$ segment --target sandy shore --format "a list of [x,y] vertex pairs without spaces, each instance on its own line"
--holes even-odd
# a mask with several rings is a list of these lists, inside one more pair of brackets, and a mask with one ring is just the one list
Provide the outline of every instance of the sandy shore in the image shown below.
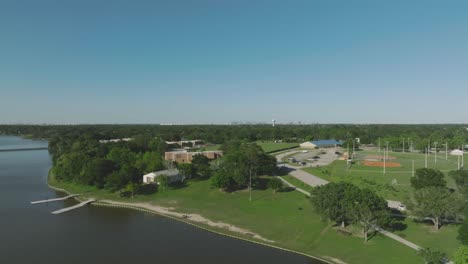
[[132,206],[137,207],[143,208],[154,212],[160,214],[180,218],[186,221],[205,224],[214,227],[222,228],[233,232],[240,233],[247,236],[270,243],[276,242],[263,237],[246,229],[241,228],[233,225],[221,222],[215,222],[208,219],[200,215],[196,214],[186,214],[173,211],[174,208],[163,207],[146,203],[134,203],[118,202],[110,200],[99,200],[99,202],[116,205]]

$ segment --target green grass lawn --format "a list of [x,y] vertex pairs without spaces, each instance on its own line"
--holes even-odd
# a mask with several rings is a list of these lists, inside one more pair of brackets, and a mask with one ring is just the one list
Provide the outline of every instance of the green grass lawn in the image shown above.
[[51,176],[50,183],[55,186],[66,189],[74,193],[82,193],[89,197],[129,202],[146,202],[174,208],[177,212],[188,213],[198,213],[212,220],[225,222],[247,229],[275,242],[274,245],[302,252],[327,259],[336,258],[348,263],[423,263],[422,259],[416,255],[415,251],[391,239],[378,235],[371,239],[368,243],[364,243],[358,232],[352,236],[346,236],[337,232],[334,228],[321,221],[319,217],[313,210],[309,202],[304,195],[296,191],[273,193],[270,189],[253,191],[253,201],[249,204],[247,191],[242,191],[227,193],[209,187],[209,181],[205,180],[200,181],[194,180],[188,182],[187,186],[149,195],[138,195],[134,198],[122,198],[117,194],[85,186],[67,183],[57,183]]
[[406,230],[394,232],[397,234],[423,247],[427,247],[441,251],[447,254],[453,261],[453,257],[460,243],[456,238],[458,234],[459,225],[444,225],[439,231],[435,231],[433,227],[432,223],[420,223],[415,222],[411,219],[406,219],[404,222],[407,226]]
[[264,151],[268,153],[280,151],[286,149],[297,147],[300,145],[297,143],[276,143],[272,141],[257,141],[256,144],[260,146]]

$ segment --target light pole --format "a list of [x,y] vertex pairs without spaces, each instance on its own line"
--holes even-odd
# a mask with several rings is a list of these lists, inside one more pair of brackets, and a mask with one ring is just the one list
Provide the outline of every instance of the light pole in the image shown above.
[[386,172],[386,161],[388,157],[388,141],[386,141],[386,149],[384,149],[384,157],[383,161],[384,159],[383,173],[385,176]]
[[428,154],[428,148],[426,148],[425,155],[425,168],[427,168],[427,164]]
[[463,143],[462,148],[462,153],[461,160],[462,158],[461,164],[462,162],[461,167],[462,168],[464,168],[464,149],[465,143]]
[[446,152],[446,160],[448,160],[448,145],[447,140],[445,144]]
[[353,150],[352,157],[354,160],[355,156],[355,139],[353,139]]

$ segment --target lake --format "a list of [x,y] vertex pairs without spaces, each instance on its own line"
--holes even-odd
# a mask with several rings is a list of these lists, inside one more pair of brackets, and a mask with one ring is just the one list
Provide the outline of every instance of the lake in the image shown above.
[[[212,233],[165,217],[124,209],[87,206],[61,215],[51,215],[52,211],[76,204],[73,200],[55,202],[47,204],[31,205],[31,201],[60,197],[65,195],[47,187],[47,175],[52,163],[47,150],[32,150],[30,151],[10,151],[0,152],[0,250],[0,263],[135,263],[139,262],[170,263],[297,263],[322,263],[315,260],[299,255]],[[46,147],[48,142],[31,140],[8,136],[0,136],[0,149]]]

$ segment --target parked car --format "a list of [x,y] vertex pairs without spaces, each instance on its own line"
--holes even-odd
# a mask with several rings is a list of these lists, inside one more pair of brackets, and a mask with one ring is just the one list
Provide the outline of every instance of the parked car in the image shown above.
[[303,150],[302,153],[308,153],[308,150]]

